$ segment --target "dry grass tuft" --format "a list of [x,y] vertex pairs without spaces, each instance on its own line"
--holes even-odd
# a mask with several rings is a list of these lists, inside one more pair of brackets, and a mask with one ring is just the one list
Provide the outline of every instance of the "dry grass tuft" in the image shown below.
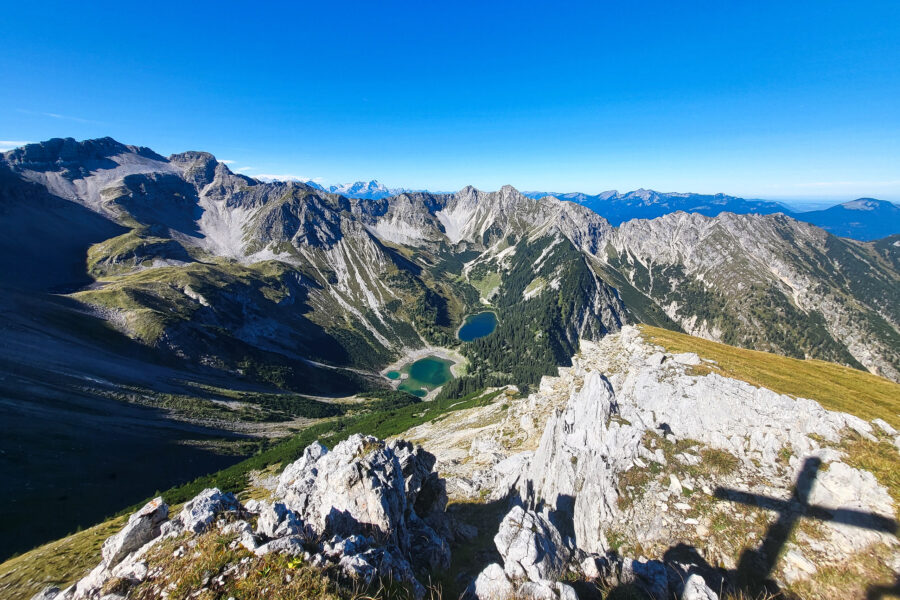
[[880,484],[886,487],[893,500],[897,517],[900,519],[900,459],[898,459],[897,450],[891,442],[884,439],[876,441],[867,440],[855,432],[851,432],[843,438],[840,447],[845,454],[845,462],[855,468],[871,472],[876,478]]

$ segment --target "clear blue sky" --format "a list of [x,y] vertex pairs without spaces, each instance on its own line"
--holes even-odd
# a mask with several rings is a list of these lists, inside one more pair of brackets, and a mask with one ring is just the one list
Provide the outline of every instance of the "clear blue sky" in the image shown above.
[[88,2],[9,2],[0,23],[0,139],[4,143],[70,136],[81,139],[109,135],[127,143],[149,146],[163,154],[190,149],[207,150],[248,174],[292,174],[329,183],[376,178],[388,185],[450,190],[469,184],[488,190],[509,183],[523,190],[584,191],[645,187],[666,191],[722,192],[752,197],[847,199],[865,195],[900,201],[900,2],[541,2],[367,2],[205,3],[182,0],[178,3]]

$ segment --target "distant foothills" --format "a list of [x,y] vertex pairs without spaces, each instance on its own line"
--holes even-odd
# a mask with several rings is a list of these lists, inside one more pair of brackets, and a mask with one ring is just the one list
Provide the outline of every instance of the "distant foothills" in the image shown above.
[[[740,214],[769,214],[782,213],[824,229],[835,235],[865,241],[872,241],[900,232],[900,206],[892,202],[870,198],[861,198],[832,206],[824,210],[798,211],[781,202],[757,199],[747,199],[723,194],[667,193],[643,189],[628,192],[607,191],[594,195],[578,192],[565,193],[534,191],[524,191],[523,195],[536,199],[550,196],[584,205],[605,218],[614,226],[635,218],[652,219],[677,211],[692,212],[714,217],[725,211]],[[314,188],[356,199],[380,199],[404,193],[429,191],[405,188],[389,188],[375,180],[324,186],[312,181],[303,182]]]

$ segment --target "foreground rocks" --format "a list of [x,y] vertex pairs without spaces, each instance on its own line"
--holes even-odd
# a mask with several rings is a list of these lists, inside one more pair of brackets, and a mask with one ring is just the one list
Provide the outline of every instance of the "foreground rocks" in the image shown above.
[[[444,511],[447,499],[443,481],[432,470],[435,460],[431,454],[400,440],[389,443],[356,434],[330,451],[318,442],[307,448],[300,459],[288,466],[280,476],[274,502],[252,500],[243,505],[231,494],[208,488],[183,506],[178,515],[169,520],[169,507],[158,497],[133,514],[124,528],[104,542],[101,563],[88,575],[66,590],[45,589],[38,597],[47,600],[73,600],[120,597],[152,575],[146,557],[161,541],[186,536],[189,547],[193,538],[215,528],[235,538],[235,542],[259,557],[272,553],[299,557],[311,565],[333,569],[339,576],[366,586],[382,579],[404,584],[417,599],[426,592],[417,575],[448,568],[450,560],[449,542],[453,534]],[[181,546],[175,556],[185,553],[185,546]]]
[[[503,393],[495,403],[456,413],[406,432],[423,446],[356,435],[330,449],[314,442],[276,478],[273,498],[242,503],[217,489],[204,490],[172,517],[160,498],[144,506],[103,547],[103,562],[69,590],[44,590],[41,600],[101,598],[114,586],[117,594],[154,578],[151,549],[165,539],[188,539],[176,552],[191,552],[190,541],[212,530],[231,537],[230,548],[244,548],[250,558],[281,555],[318,568],[341,581],[364,587],[389,579],[404,584],[414,597],[424,597],[427,579],[450,568],[450,544],[471,538],[493,542],[468,571],[449,574],[469,598],[574,600],[585,586],[630,589],[650,599],[711,600],[735,589],[739,564],[765,567],[751,584],[788,588],[814,580],[820,570],[840,568],[858,561],[877,562],[895,578],[900,570],[894,500],[874,474],[854,466],[845,441],[874,442],[892,452],[900,440],[892,426],[826,410],[811,400],[795,399],[715,374],[697,375],[692,369],[711,366],[692,353],[670,355],[643,341],[632,327],[595,344],[583,342],[582,353],[556,378],[544,378],[538,391],[525,398]],[[794,527],[773,551],[771,527],[779,519]],[[494,516],[468,525],[454,518],[467,506],[480,508],[473,514]],[[448,514],[448,494],[460,501]]]

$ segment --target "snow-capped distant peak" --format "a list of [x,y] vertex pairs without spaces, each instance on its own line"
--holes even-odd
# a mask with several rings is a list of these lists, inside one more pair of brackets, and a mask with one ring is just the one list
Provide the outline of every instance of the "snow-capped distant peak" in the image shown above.
[[345,196],[354,198],[371,199],[378,199],[394,195],[403,191],[390,189],[385,186],[376,180],[372,180],[367,182],[361,181],[329,186],[328,191]]

